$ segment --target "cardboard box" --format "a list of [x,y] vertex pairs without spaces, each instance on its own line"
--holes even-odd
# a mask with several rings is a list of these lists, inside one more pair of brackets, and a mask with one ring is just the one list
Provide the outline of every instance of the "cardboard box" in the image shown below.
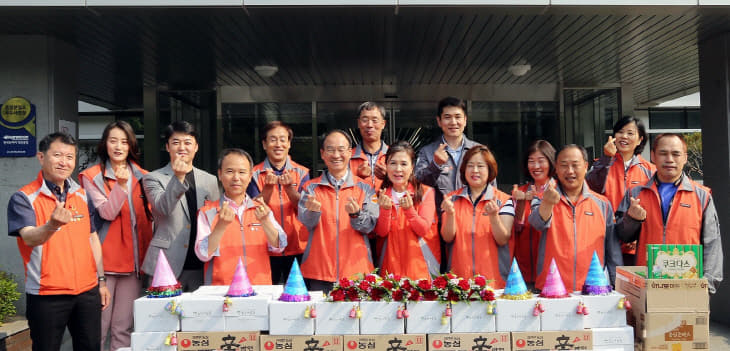
[[540,323],[541,321],[539,316],[533,316],[533,310],[538,299],[518,300],[509,300],[497,298],[496,303],[496,331],[500,332],[519,331],[539,331],[541,327]]
[[447,304],[436,301],[421,301],[417,302],[408,302],[406,307],[410,315],[406,320],[406,333],[411,334],[449,333],[451,331],[450,318],[444,316],[447,306]]
[[428,339],[429,351],[488,351],[511,351],[511,341],[509,332],[500,332],[498,333],[464,333],[442,334],[429,334]]
[[320,335],[334,335],[341,334],[348,335],[359,334],[360,328],[360,321],[357,317],[351,318],[351,313],[356,312],[352,309],[359,310],[359,302],[316,302],[315,306],[317,313],[315,320],[315,334]]
[[208,331],[225,331],[225,321],[223,317],[223,306],[224,298],[221,296],[186,294],[179,300],[183,313],[180,319],[180,323],[181,331],[203,332]]
[[[458,302],[452,304],[452,311],[451,324],[453,333],[484,333],[496,331],[496,319],[494,314],[488,314],[488,307],[489,303],[478,301],[472,302]],[[495,306],[497,302],[492,302]]]
[[584,321],[587,316],[581,314],[577,314],[577,309],[581,301],[579,297],[573,296],[569,297],[552,299],[550,298],[538,298],[545,311],[540,314],[540,320],[541,330],[546,331],[579,330],[584,329]]
[[422,334],[391,334],[389,335],[344,335],[344,351],[360,351],[364,350],[371,351],[427,351],[426,335]]
[[165,345],[166,338],[175,332],[133,332],[131,335],[131,350],[152,351],[175,351],[177,347],[173,345]]
[[259,351],[259,331],[239,331],[237,332],[179,332],[177,336],[178,345],[176,350],[180,351],[196,351],[219,350],[242,351]]
[[635,351],[635,347],[634,344],[630,344],[632,345],[616,345],[598,346],[594,346],[593,350],[596,351],[596,350],[605,351]]
[[647,279],[636,273],[642,272],[646,274],[647,267],[637,266],[622,266],[617,268],[616,281],[616,290],[624,295],[631,302],[634,315],[638,317],[640,313],[661,312],[709,312],[709,297],[707,289],[708,284],[706,279]]
[[166,298],[149,298],[145,296],[139,298],[134,301],[134,326],[136,332],[165,332],[178,331],[180,328],[179,316],[164,309],[169,303],[174,301],[176,304],[181,298],[181,296]]
[[619,308],[619,302],[626,297],[622,294],[614,291],[607,295],[599,295],[593,296],[587,295],[583,295],[579,292],[574,293],[574,296],[578,296],[583,301],[584,305],[588,308],[589,314],[584,317],[584,328],[610,328],[627,326],[626,308]]
[[310,335],[306,336],[296,335],[261,335],[260,340],[261,350],[264,351],[316,351],[343,351],[343,336],[339,335]]
[[223,312],[223,316],[225,321],[224,330],[229,331],[255,330],[260,331],[269,329],[269,304],[272,297],[265,295],[258,295],[249,297],[234,297],[229,299],[232,303],[227,312]]
[[612,328],[593,328],[593,350],[604,348],[615,348],[620,350],[629,346],[632,351],[634,347],[634,331],[633,327],[628,326]]
[[592,349],[592,330],[584,330],[580,331],[552,331],[530,332],[512,332],[512,351],[529,351],[556,350],[588,350]]
[[401,334],[405,333],[405,319],[398,319],[397,314],[398,308],[405,308],[405,303],[376,301],[361,301],[360,306],[362,313],[362,317],[360,320],[360,334]]
[[649,244],[647,247],[647,258],[648,278],[653,279],[697,279],[703,277],[703,245],[679,245],[657,244]]
[[314,319],[310,318],[305,318],[305,310],[314,306],[314,302],[294,302],[272,301],[269,304],[269,334],[274,335],[314,335]]
[[643,350],[702,350],[709,349],[709,312],[703,312],[701,313],[651,313],[641,314],[636,331],[636,335],[639,340]]

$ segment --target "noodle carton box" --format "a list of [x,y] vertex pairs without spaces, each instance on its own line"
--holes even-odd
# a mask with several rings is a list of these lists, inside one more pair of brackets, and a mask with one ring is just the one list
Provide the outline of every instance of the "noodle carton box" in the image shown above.
[[[405,318],[399,318],[398,317],[398,311],[405,309],[405,303],[376,301],[361,301],[360,304],[362,315],[360,319],[360,334],[401,334],[405,333]],[[403,316],[401,311],[401,317]]]
[[496,320],[494,312],[496,306],[496,302],[473,301],[469,302],[460,301],[452,304],[452,309],[451,324],[453,333],[484,333],[496,331]]
[[179,315],[170,310],[173,305],[177,306],[178,303],[185,294],[179,296],[166,298],[149,298],[145,296],[139,298],[134,301],[134,324],[136,332],[165,332],[178,331],[180,327]]
[[133,332],[131,335],[131,350],[143,350],[176,351],[177,347],[174,345],[167,345],[171,339],[175,332]]
[[[359,334],[360,326],[360,319],[358,318],[359,302],[328,302],[324,301],[315,303],[316,314],[315,323],[315,334],[323,335],[345,334],[343,335]],[[359,314],[362,315],[361,311]]]
[[419,301],[417,302],[408,302],[407,305],[409,316],[406,321],[406,333],[411,334],[447,333],[451,331],[450,318],[447,313],[448,304],[436,301]]

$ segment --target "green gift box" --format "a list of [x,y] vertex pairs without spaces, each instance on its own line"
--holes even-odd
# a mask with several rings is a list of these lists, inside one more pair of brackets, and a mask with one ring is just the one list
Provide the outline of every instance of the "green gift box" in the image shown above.
[[697,245],[657,244],[649,244],[647,247],[647,264],[649,279],[692,279],[703,278],[703,245]]

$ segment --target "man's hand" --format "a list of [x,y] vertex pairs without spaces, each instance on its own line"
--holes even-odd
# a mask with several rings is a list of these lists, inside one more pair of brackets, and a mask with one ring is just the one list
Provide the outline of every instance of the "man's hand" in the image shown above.
[[645,221],[647,212],[640,204],[640,200],[632,197],[630,199],[630,206],[628,209],[627,214],[632,218],[638,221]]
[[547,187],[543,194],[543,202],[550,205],[556,205],[560,200],[560,196],[559,192],[555,189],[555,185],[554,182],[549,182]]
[[372,170],[368,163],[369,162],[363,162],[357,169],[357,175],[360,177],[364,178],[368,177],[372,174]]
[[114,175],[117,181],[117,183],[125,189],[126,189],[126,185],[128,180],[130,176],[130,172],[128,169],[126,164],[124,164],[114,168]]
[[279,178],[271,168],[267,168],[265,171],[264,184],[267,185],[273,185],[278,184],[279,180]]
[[455,210],[453,202],[447,197],[443,199],[441,206],[442,211],[445,213],[452,215],[455,213]]
[[375,164],[374,175],[379,179],[385,179],[385,178],[387,174],[387,169],[385,165],[378,163]]
[[176,177],[182,183],[184,182],[186,174],[192,171],[193,167],[192,162],[190,165],[181,158],[176,158],[171,162],[171,166],[174,173]]
[[617,150],[617,148],[615,144],[615,139],[613,136],[609,136],[608,139],[607,143],[604,145],[603,150],[605,155],[611,157],[612,157],[616,154]]
[[293,184],[295,178],[291,176],[291,172],[293,172],[293,170],[284,170],[280,176],[278,178],[278,183],[282,185],[283,186],[287,186]]
[[446,151],[447,144],[443,143],[439,145],[439,146],[435,151],[433,155],[434,161],[436,164],[440,166],[444,164],[448,161],[448,154]]
[[406,209],[413,207],[413,200],[410,194],[411,193],[406,192],[405,193],[401,198],[399,202],[400,207],[405,210]]
[[72,214],[69,210],[64,208],[65,202],[60,202],[56,199],[56,206],[52,212],[51,217],[48,222],[51,227],[57,229],[66,224],[70,222],[72,218]]
[[391,209],[393,205],[391,197],[389,196],[385,193],[385,189],[381,189],[379,192],[378,196],[378,200],[377,202],[380,207],[387,210]]
[[257,219],[261,222],[262,222],[268,219],[268,216],[270,212],[271,212],[269,207],[263,202],[263,199],[258,198],[253,200],[256,205],[256,207],[254,213]]
[[111,295],[106,285],[106,282],[101,282],[99,288],[99,290],[101,301],[102,310],[104,310],[109,307],[109,306],[111,302]]
[[216,230],[220,226],[224,229],[234,220],[236,215],[234,210],[230,207],[228,201],[224,201],[218,214],[218,221],[216,224]]
[[356,199],[353,197],[348,197],[347,203],[345,205],[345,209],[348,214],[356,214],[360,212],[360,206]]
[[305,203],[304,205],[307,210],[314,212],[320,212],[321,210],[321,203],[316,199],[316,195],[312,194],[303,194],[306,198]]

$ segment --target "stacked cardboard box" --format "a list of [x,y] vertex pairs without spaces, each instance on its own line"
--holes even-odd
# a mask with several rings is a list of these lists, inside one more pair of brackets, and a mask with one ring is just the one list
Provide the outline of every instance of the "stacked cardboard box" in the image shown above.
[[637,345],[641,350],[700,350],[709,348],[709,299],[706,279],[647,279],[647,267],[631,266],[617,268],[616,289],[624,294],[632,306],[627,318],[630,324],[634,326]]

